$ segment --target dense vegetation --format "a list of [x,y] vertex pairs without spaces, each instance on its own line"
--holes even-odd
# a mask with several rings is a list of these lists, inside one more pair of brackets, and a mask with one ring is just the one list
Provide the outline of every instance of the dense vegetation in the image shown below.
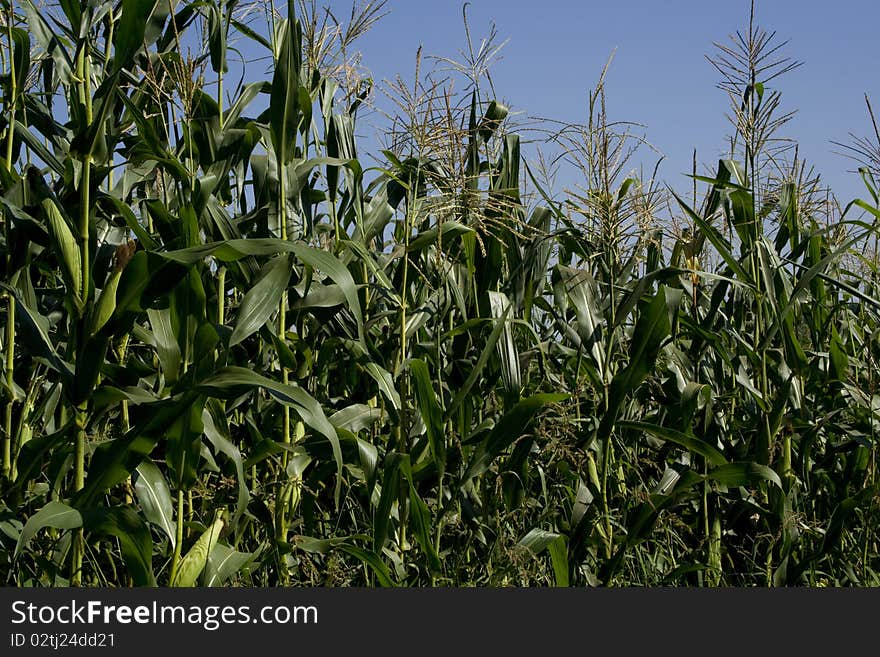
[[[375,93],[352,45],[382,15],[382,4],[365,4],[341,22],[308,2],[277,13],[233,1],[61,0],[48,6],[3,0],[0,171],[2,222],[2,477],[0,483],[0,576],[11,586],[85,585],[878,585],[878,308],[876,143],[866,138],[849,146],[864,165],[865,198],[840,209],[777,133],[785,123],[776,82],[793,64],[753,22],[712,58],[733,101],[731,156],[680,195],[628,171],[627,158],[639,142],[606,116],[603,77],[591,95],[585,126],[552,126],[553,142],[580,177],[569,192],[552,189],[486,74],[495,48],[490,39],[439,74],[419,65],[414,83],[395,83],[386,150],[364,154],[355,128]],[[253,61],[240,72],[237,56]]]

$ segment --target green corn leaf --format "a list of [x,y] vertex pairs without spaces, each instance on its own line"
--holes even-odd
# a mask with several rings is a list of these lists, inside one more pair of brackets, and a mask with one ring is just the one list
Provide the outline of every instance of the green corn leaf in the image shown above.
[[409,364],[415,385],[414,390],[419,411],[426,428],[431,453],[441,479],[444,475],[446,463],[446,440],[444,432],[442,411],[436,396],[426,362],[414,358]]
[[256,238],[248,239],[241,238],[205,244],[159,253],[155,256],[187,266],[202,262],[211,257],[221,262],[228,263],[235,262],[249,256],[273,256],[277,254],[294,252],[302,244],[273,238]]
[[151,252],[138,251],[133,257],[123,271],[117,287],[116,300],[116,308],[108,324],[107,330],[114,335],[120,335],[131,331],[135,322],[142,313],[153,305],[158,298],[167,299],[168,291],[178,285],[187,274],[187,269],[174,262],[170,262],[162,256]]
[[462,479],[466,481],[485,472],[496,458],[526,432],[535,415],[547,405],[560,402],[568,398],[568,394],[556,393],[543,393],[524,399],[518,403],[502,417],[478,448],[467,469]]
[[154,586],[155,582],[152,566],[152,558],[153,544],[149,529],[134,509],[127,507],[114,507],[90,511],[83,514],[85,528],[92,534],[115,539],[119,544],[124,564],[135,586]]
[[729,487],[749,486],[757,483],[770,482],[782,490],[782,483],[777,473],[767,466],[752,462],[737,462],[723,465],[712,469],[707,476],[708,479]]
[[208,37],[208,45],[212,70],[216,73],[221,72],[227,72],[226,54],[227,44],[226,23],[221,14],[220,8],[216,4],[212,4],[207,7]]
[[296,134],[299,129],[302,118],[300,111],[300,83],[299,74],[301,63],[300,59],[301,47],[301,30],[298,22],[287,19],[280,22],[275,42],[279,45],[279,51],[276,58],[270,96],[269,119],[272,146],[280,162],[285,165],[291,162],[294,156]]
[[261,328],[277,309],[281,298],[287,287],[292,271],[291,257],[287,255],[274,257],[266,266],[260,278],[245,295],[239,307],[238,318],[229,342],[230,346],[238,344]]
[[63,44],[67,43],[67,39],[62,39],[52,28],[46,18],[46,12],[37,7],[32,0],[22,0],[21,5],[27,17],[29,31],[34,37],[38,44],[52,57],[56,73],[61,80],[71,84],[74,66],[69,52],[64,48]]
[[626,367],[612,378],[608,408],[598,429],[598,436],[604,440],[608,437],[626,397],[634,393],[653,368],[663,343],[671,336],[673,321],[677,314],[683,291],[665,286],[661,286],[658,292],[642,310],[636,323],[629,349],[629,357]]
[[517,544],[527,549],[534,555],[538,556],[546,549],[550,555],[556,586],[563,587],[569,586],[569,572],[566,537],[554,532],[550,532],[537,528],[530,530]]
[[502,380],[504,384],[508,400],[512,402],[518,401],[522,390],[522,379],[520,369],[520,355],[517,349],[513,336],[511,321],[506,319],[511,307],[510,301],[504,293],[489,291],[490,309],[493,317],[504,324],[504,329],[497,343],[497,350],[501,368]]
[[424,250],[429,247],[437,245],[439,239],[444,244],[449,244],[448,239],[458,235],[474,233],[474,230],[454,220],[445,221],[437,228],[431,228],[421,232],[409,241],[408,252],[416,252]]
[[206,567],[204,581],[204,586],[209,587],[222,586],[253,564],[259,558],[259,552],[240,552],[230,547],[218,542],[210,553]]
[[196,268],[191,268],[185,277],[172,291],[170,297],[170,322],[173,335],[176,337],[183,363],[190,363],[196,360],[195,343],[196,334],[200,327],[206,320],[206,294],[202,280]]
[[198,468],[202,444],[202,437],[204,428],[202,416],[206,398],[202,396],[197,396],[190,405],[165,431],[166,445],[166,461],[174,476],[173,483],[176,489],[187,490],[195,484],[198,478]]
[[572,269],[558,264],[556,269],[561,278],[561,283],[564,287],[564,293],[574,307],[577,319],[577,335],[583,348],[591,357],[601,380],[605,382],[605,341],[603,335],[604,319],[596,301],[597,294],[596,283],[592,276],[589,272]]
[[122,437],[100,443],[93,452],[84,488],[75,495],[73,501],[76,508],[90,508],[95,504],[95,500],[106,491],[126,480],[152,451],[160,439],[165,438],[169,429],[188,413],[196,398],[195,392],[187,391],[179,396],[143,405],[143,418]]
[[146,314],[149,319],[152,330],[153,345],[155,346],[160,365],[167,385],[174,385],[178,378],[182,359],[179,345],[172,326],[170,310],[166,308],[161,310],[148,309]]
[[616,425],[622,429],[629,429],[648,433],[662,440],[676,444],[694,453],[702,456],[710,463],[717,466],[727,465],[727,460],[716,448],[694,436],[686,434],[676,430],[644,422],[622,421]]
[[415,538],[428,560],[429,569],[434,573],[440,573],[442,569],[442,564],[434,542],[432,530],[432,519],[431,514],[426,504],[418,493],[413,475],[410,457],[402,454],[400,468],[409,487],[409,514]]
[[301,243],[294,243],[292,249],[297,258],[309,266],[327,275],[338,285],[346,299],[349,309],[354,316],[357,324],[359,339],[363,342],[363,317],[360,303],[358,298],[356,285],[349,271],[345,267],[340,260],[330,253],[313,248]]
[[457,410],[471,390],[491,357],[496,345],[504,330],[505,326],[505,321],[510,310],[509,308],[504,310],[500,317],[496,319],[494,327],[474,367],[471,371],[464,383],[453,398],[446,410],[444,420],[449,420]]
[[429,569],[434,573],[442,573],[442,565],[434,543],[432,532],[431,514],[426,504],[419,495],[411,480],[410,474],[409,499],[409,512],[413,528],[413,532],[420,547],[427,557]]
[[237,486],[237,499],[235,512],[230,520],[230,525],[235,526],[237,521],[245,511],[249,500],[249,493],[245,477],[244,464],[241,452],[231,438],[228,424],[222,404],[216,400],[210,400],[203,412],[202,419],[204,434],[217,452],[222,454],[233,464]]
[[0,281],[0,288],[14,298],[16,307],[16,317],[18,325],[17,338],[20,342],[26,344],[36,357],[41,358],[54,370],[60,375],[66,386],[73,387],[74,381],[73,367],[56,353],[48,334],[50,325],[48,319],[24,302],[18,290]]
[[372,407],[365,404],[353,404],[338,411],[329,417],[329,421],[335,427],[345,429],[354,433],[367,430],[383,417],[383,413],[381,409]]
[[137,51],[143,47],[145,34],[149,18],[158,4],[158,0],[123,0],[121,17],[114,33],[115,38],[114,45],[114,55],[113,64],[116,70],[129,66],[132,58]]
[[381,392],[391,403],[393,408],[396,410],[401,410],[401,399],[399,394],[395,387],[390,373],[375,362],[369,362],[363,367],[366,371],[376,382]]
[[398,499],[398,493],[400,485],[400,468],[404,456],[398,453],[389,453],[386,457],[382,472],[382,478],[381,493],[373,515],[373,551],[380,553],[388,539],[389,528],[392,520],[392,506]]
[[347,542],[339,544],[337,549],[348,554],[349,554],[368,566],[374,574],[380,586],[385,587],[392,587],[396,586],[387,567],[376,553],[359,547]]
[[133,481],[134,489],[141,507],[147,520],[161,529],[169,539],[173,548],[176,541],[176,524],[173,518],[173,504],[170,490],[166,480],[157,466],[151,460],[144,460],[137,467]]
[[750,250],[758,238],[754,198],[749,191],[742,189],[734,189],[727,194],[730,201],[729,210],[731,222],[734,226],[741,241]]
[[731,251],[730,246],[726,239],[712,226],[689,207],[678,195],[673,192],[673,194],[680,206],[708,239],[730,269],[736,276],[737,280],[751,288],[755,288],[755,283],[752,277],[748,275]]
[[339,440],[334,427],[327,419],[321,406],[314,398],[301,388],[276,382],[245,368],[230,366],[220,370],[200,383],[198,389],[210,395],[223,399],[236,398],[243,390],[256,387],[263,388],[277,401],[294,409],[305,424],[327,439],[331,446],[337,469],[337,479],[335,497],[338,504],[341,490],[342,458]]
[[19,96],[26,89],[27,79],[31,67],[30,55],[31,48],[30,41],[30,35],[28,31],[18,28],[8,28],[8,32],[14,42],[13,54],[16,79],[16,91]]
[[73,417],[65,425],[55,432],[41,436],[33,437],[21,446],[17,460],[17,476],[15,480],[15,488],[21,488],[30,484],[34,477],[38,475],[44,462],[45,458],[69,442],[74,423]]
[[67,530],[81,527],[83,522],[81,512],[61,502],[53,501],[48,503],[35,513],[29,517],[22,530],[15,548],[14,554],[16,557],[29,546],[32,539],[40,529],[48,527]]

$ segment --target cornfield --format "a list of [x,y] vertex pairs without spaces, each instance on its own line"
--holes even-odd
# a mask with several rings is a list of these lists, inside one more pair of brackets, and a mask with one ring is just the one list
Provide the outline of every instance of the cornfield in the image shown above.
[[[0,476],[0,576],[5,586],[880,586],[877,353],[880,349],[878,246],[880,139],[876,133],[845,146],[860,165],[866,197],[840,206],[784,137],[780,82],[796,64],[754,20],[710,57],[731,100],[731,151],[711,176],[695,173],[678,193],[629,168],[642,139],[606,114],[604,72],[591,92],[584,125],[523,126],[496,92],[487,70],[495,51],[491,40],[468,45],[466,62],[417,59],[415,81],[388,84],[393,107],[382,147],[358,134],[378,89],[359,59],[355,43],[385,11],[382,1],[358,5],[342,20],[311,2],[290,0],[284,10],[230,0],[2,1],[0,154],[2,381],[2,472]],[[575,168],[579,184],[559,192],[548,181],[554,164]],[[527,156],[538,141],[557,153],[553,161]]]

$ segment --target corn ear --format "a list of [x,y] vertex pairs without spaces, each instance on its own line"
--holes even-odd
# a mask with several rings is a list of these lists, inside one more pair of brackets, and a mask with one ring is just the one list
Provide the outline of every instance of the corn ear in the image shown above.
[[211,526],[203,533],[183,558],[174,578],[169,585],[174,587],[193,587],[206,566],[209,555],[216,545],[224,525],[224,521],[222,515],[215,519]]
[[49,231],[59,258],[62,268],[62,274],[68,289],[68,293],[78,310],[82,311],[84,303],[81,254],[75,237],[63,215],[53,200],[48,198],[43,200],[41,204],[49,223]]
[[116,305],[116,293],[119,282],[121,278],[121,271],[117,270],[111,274],[96,303],[92,313],[90,324],[89,333],[90,337],[98,333],[109,320],[115,311]]
[[590,482],[597,488],[601,488],[601,484],[598,473],[597,465],[592,453],[588,451],[588,460],[587,464],[588,468],[588,474]]

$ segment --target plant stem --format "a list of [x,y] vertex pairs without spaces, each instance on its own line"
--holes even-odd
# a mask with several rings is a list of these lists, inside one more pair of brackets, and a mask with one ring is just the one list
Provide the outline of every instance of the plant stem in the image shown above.
[[218,122],[220,130],[222,131],[224,127],[223,104],[223,75],[222,70],[218,73],[218,89],[217,93],[218,115]]
[[611,455],[612,447],[611,438],[610,434],[603,437],[602,448],[602,462],[601,485],[602,508],[603,512],[604,539],[606,558],[611,559],[613,552],[613,530],[610,517],[610,506],[608,500],[608,473],[611,466]]
[[225,322],[225,294],[226,296],[225,286],[226,268],[221,265],[218,271],[217,314],[217,323],[222,326]]
[[[287,508],[290,497],[290,485],[287,469],[289,461],[289,453],[286,449],[281,456],[281,469],[276,499],[275,528],[277,541],[286,543],[288,528]],[[279,227],[280,237],[283,242],[288,239],[287,226],[287,185],[285,164],[279,155],[277,161],[279,184]],[[286,288],[282,293],[279,305],[279,317],[278,324],[279,340],[286,341],[287,312],[288,294]],[[282,440],[285,445],[292,445],[290,408],[285,405],[282,409]],[[289,581],[289,576],[283,557],[279,561],[279,573],[282,584],[286,585]],[[289,370],[278,360],[281,367],[282,383],[289,386]],[[295,143],[290,145],[295,149]]]
[[175,581],[180,563],[181,558],[184,533],[184,493],[183,489],[177,489],[177,511],[176,540],[172,560],[169,581],[170,584]]
[[12,169],[15,119],[15,113],[17,102],[18,91],[17,86],[17,73],[15,65],[14,45],[12,33],[14,18],[13,3],[8,4],[9,12],[6,20],[7,26],[7,35],[9,50],[9,81],[10,92],[6,104],[7,116],[8,118],[6,148],[5,158],[7,171],[11,173]]
[[[402,266],[401,299],[399,323],[399,330],[400,348],[398,356],[397,370],[400,378],[399,384],[401,397],[400,423],[397,429],[397,449],[402,454],[409,454],[409,448],[408,442],[409,432],[407,406],[404,400],[408,399],[407,379],[404,369],[407,358],[408,348],[406,330],[406,318],[409,262],[409,245],[412,227],[414,196],[411,189],[407,196],[407,204],[404,219],[405,223],[404,236],[404,252]],[[408,496],[408,483],[402,473],[400,475],[398,506],[399,532],[398,545],[401,560],[403,563],[406,543],[406,513]],[[418,182],[418,174],[415,181],[417,186]]]
[[[84,488],[85,472],[84,464],[85,460],[86,434],[87,410],[87,401],[76,406],[75,424],[76,430],[74,463],[75,461],[74,483],[73,489],[76,493]],[[85,546],[84,539],[84,532],[81,528],[75,531],[73,538],[70,586],[77,587],[82,585],[82,566]]]
[[[91,155],[87,154],[82,157],[82,168],[80,186],[80,210],[78,232],[81,262],[81,289],[72,291],[82,304],[87,302],[90,287],[89,222],[90,213]],[[88,416],[88,401],[78,403],[75,410],[75,423],[76,429],[74,463],[74,493],[83,489],[85,477],[86,428]],[[92,106],[90,86],[91,67],[87,43],[80,50],[77,60],[78,95],[86,110],[86,124],[90,126],[92,119]],[[84,553],[84,532],[82,527],[75,532],[73,539],[71,573],[70,586],[80,586],[82,582],[82,564]],[[78,326],[77,335],[80,340],[85,341],[86,337],[85,322],[85,312],[77,322]]]
[[12,470],[12,434],[14,398],[13,393],[14,377],[15,319],[15,300],[12,294],[7,293],[5,297],[7,302],[7,315],[5,345],[6,349],[5,358],[5,381],[9,398],[6,405],[4,428],[2,473],[4,477],[10,477]]

